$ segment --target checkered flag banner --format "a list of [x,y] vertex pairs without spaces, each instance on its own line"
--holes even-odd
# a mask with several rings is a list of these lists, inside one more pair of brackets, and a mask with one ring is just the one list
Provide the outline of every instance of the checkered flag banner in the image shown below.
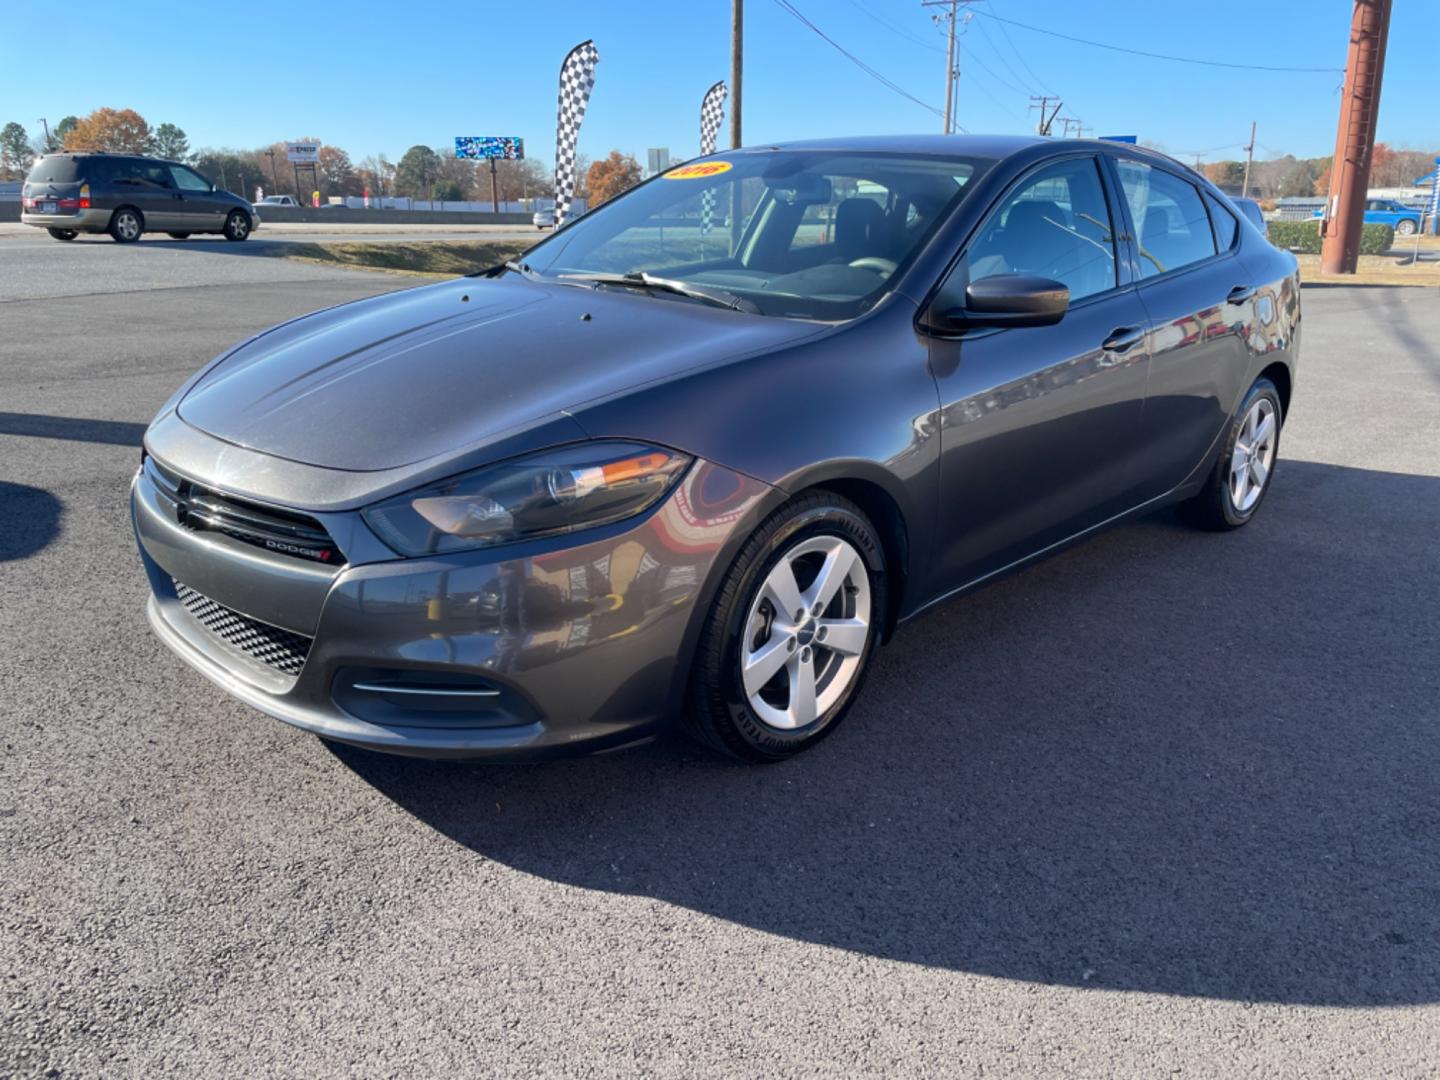
[[561,65],[559,85],[555,177],[555,227],[559,228],[569,215],[576,182],[575,168],[578,136],[595,80],[595,69],[599,61],[599,54],[593,40],[587,40],[571,50]]
[[[700,157],[715,153],[718,132],[723,119],[725,101],[728,94],[728,87],[722,79],[713,85],[703,97],[700,115]],[[703,236],[711,230],[715,201],[714,188],[707,188],[702,195],[702,212],[701,231]]]

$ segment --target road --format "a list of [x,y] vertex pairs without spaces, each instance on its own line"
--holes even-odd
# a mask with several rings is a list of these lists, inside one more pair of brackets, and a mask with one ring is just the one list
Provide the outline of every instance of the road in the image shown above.
[[[1440,1056],[1440,438],[1440,305],[1428,290],[1306,288],[1305,359],[1272,493],[1253,525],[1230,536],[1191,533],[1167,513],[1129,525],[910,624],[886,650],[846,728],[799,761],[764,769],[729,766],[675,739],[607,757],[520,768],[409,762],[327,745],[237,705],[168,654],[149,633],[124,500],[145,422],[190,370],[240,336],[303,310],[412,284],[406,279],[138,245],[102,276],[85,247],[59,248],[75,284],[0,306],[0,852],[0,1076],[705,1075],[1433,1076]],[[27,257],[5,246],[2,281],[13,295]]]

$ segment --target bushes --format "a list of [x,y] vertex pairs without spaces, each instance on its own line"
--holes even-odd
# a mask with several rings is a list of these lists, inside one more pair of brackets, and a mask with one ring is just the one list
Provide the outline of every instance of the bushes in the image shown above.
[[[1322,241],[1319,232],[1319,218],[1297,221],[1269,221],[1268,226],[1269,238],[1275,246],[1304,253],[1320,253]],[[1359,252],[1368,255],[1383,254],[1393,245],[1395,233],[1392,227],[1385,224],[1371,223],[1362,225]]]
[[1387,224],[1363,224],[1360,242],[1359,253],[1369,255],[1382,254],[1387,251],[1393,246],[1395,235],[1393,227]]

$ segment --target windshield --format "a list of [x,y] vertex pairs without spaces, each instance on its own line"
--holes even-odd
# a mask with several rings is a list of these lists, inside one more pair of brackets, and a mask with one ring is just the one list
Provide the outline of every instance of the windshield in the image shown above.
[[[743,298],[744,308],[770,315],[836,320],[856,317],[877,302],[961,199],[967,184],[991,163],[968,158],[824,151],[739,152],[679,166],[578,220],[526,254],[526,268],[545,277],[570,282],[592,276],[648,275]],[[673,302],[675,293],[654,294]]]

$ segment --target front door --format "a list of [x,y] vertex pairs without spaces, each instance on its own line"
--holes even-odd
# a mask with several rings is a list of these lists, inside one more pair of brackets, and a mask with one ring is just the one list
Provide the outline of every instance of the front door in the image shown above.
[[1028,273],[1058,280],[1070,289],[1070,308],[1054,326],[968,332],[957,341],[935,341],[931,364],[939,385],[942,412],[940,537],[937,588],[956,589],[1099,523],[1133,505],[1148,366],[1143,337],[1146,314],[1117,251],[1117,198],[1094,155],[1080,155],[1043,166],[1019,180],[981,227],[945,287],[948,293],[993,274]]
[[178,195],[179,219],[182,223],[174,231],[205,232],[218,232],[223,227],[226,213],[232,205],[216,196],[212,184],[199,174],[185,166],[176,164],[169,167]]

